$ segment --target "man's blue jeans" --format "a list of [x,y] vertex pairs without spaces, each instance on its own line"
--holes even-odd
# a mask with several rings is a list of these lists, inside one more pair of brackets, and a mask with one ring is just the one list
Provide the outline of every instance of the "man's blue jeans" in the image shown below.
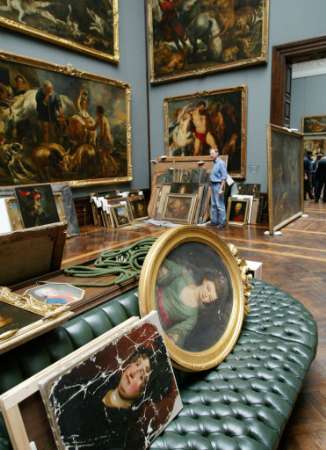
[[221,183],[211,183],[211,225],[224,225],[226,222],[226,212],[224,200],[224,193],[220,194]]

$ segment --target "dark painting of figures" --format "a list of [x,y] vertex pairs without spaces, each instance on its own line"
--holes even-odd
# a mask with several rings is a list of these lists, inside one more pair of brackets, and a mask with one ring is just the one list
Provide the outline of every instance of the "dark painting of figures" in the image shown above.
[[66,68],[62,68],[24,59],[6,55],[6,59],[1,59],[0,66],[0,185],[6,185],[64,181],[82,184],[98,181],[126,181],[131,178],[129,116],[130,91],[128,85],[98,77],[94,75],[77,73]]
[[165,151],[168,156],[195,159],[209,158],[210,148],[217,148],[221,155],[228,155],[228,171],[235,177],[245,177],[246,145],[247,90],[245,86],[240,87],[176,97],[167,98],[164,102],[165,122]]
[[246,65],[261,63],[266,61],[268,45],[268,18],[269,0],[148,0],[148,31],[150,42],[151,82],[160,82],[223,70],[227,70]]
[[118,61],[118,23],[116,19],[118,12],[118,5],[117,0],[71,0],[67,2],[60,0],[45,1],[41,0],[0,0],[0,25],[28,34],[35,37],[47,40],[55,44],[65,46],[75,50],[87,53],[93,56],[113,61]]

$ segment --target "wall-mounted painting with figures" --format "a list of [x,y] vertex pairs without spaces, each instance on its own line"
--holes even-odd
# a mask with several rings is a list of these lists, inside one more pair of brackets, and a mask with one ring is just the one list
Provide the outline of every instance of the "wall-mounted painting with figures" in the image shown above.
[[6,185],[69,181],[71,185],[78,185],[125,182],[132,179],[131,155],[130,88],[128,84],[91,74],[79,72],[68,66],[63,67],[3,53],[0,53],[0,185]]
[[190,77],[199,76],[218,71],[234,69],[244,66],[266,62],[268,50],[268,30],[269,0],[148,0],[148,26],[149,48],[150,76],[152,84]]

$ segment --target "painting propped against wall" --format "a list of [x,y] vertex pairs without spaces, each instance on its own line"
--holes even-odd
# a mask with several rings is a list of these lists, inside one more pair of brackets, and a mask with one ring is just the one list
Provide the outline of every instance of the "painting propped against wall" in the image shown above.
[[59,66],[0,52],[0,185],[34,184],[50,182],[69,181],[70,185],[103,184],[131,181],[132,177],[131,157],[130,88],[128,84],[91,74],[78,71],[68,66]]
[[268,129],[268,144],[267,148],[268,154],[268,197],[269,219],[269,226],[270,234],[280,229],[303,214],[304,202],[303,190],[304,182],[303,157],[303,135],[275,125],[270,125]]
[[148,0],[147,5],[150,72],[151,83],[156,83],[197,76],[205,75],[209,73],[234,69],[245,66],[267,62],[268,46],[268,32],[269,0]]
[[55,44],[115,63],[119,63],[119,33],[118,0],[71,0],[67,3],[63,0],[40,1],[30,0],[0,0],[0,25]]

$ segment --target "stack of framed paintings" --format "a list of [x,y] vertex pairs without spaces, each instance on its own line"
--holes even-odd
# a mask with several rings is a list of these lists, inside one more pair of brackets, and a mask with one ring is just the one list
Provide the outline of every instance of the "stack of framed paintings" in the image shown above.
[[201,227],[182,226],[167,231],[158,238],[149,251],[142,267],[139,285],[139,299],[141,315],[145,315],[152,310],[157,310],[170,356],[175,367],[188,371],[201,371],[214,367],[222,361],[232,349],[240,333],[245,311],[245,289],[237,262],[229,248],[216,234]]
[[[0,399],[1,408],[15,450],[29,447],[32,440],[38,448],[56,449],[81,448],[97,449],[101,448],[132,449],[147,449],[155,439],[182,409],[182,404],[174,375],[162,335],[164,334],[157,313],[153,312],[142,319],[133,317],[88,343],[2,395]],[[13,405],[16,412],[16,419],[10,414]],[[37,417],[30,412],[37,411]]]
[[[209,217],[210,190],[209,185],[209,175],[213,162],[210,160],[196,161],[183,161],[163,156],[160,161],[156,161],[152,165],[152,185],[151,196],[148,207],[148,216],[156,220],[168,220],[177,223],[184,223],[193,224],[204,223],[208,221]],[[223,156],[223,159],[227,162],[227,158]]]
[[147,218],[147,207],[143,191],[138,191],[122,192],[112,191],[111,193],[99,195],[94,193],[91,198],[92,210],[94,224],[97,226],[102,226],[106,228],[118,228],[132,224],[136,220],[141,220]]

